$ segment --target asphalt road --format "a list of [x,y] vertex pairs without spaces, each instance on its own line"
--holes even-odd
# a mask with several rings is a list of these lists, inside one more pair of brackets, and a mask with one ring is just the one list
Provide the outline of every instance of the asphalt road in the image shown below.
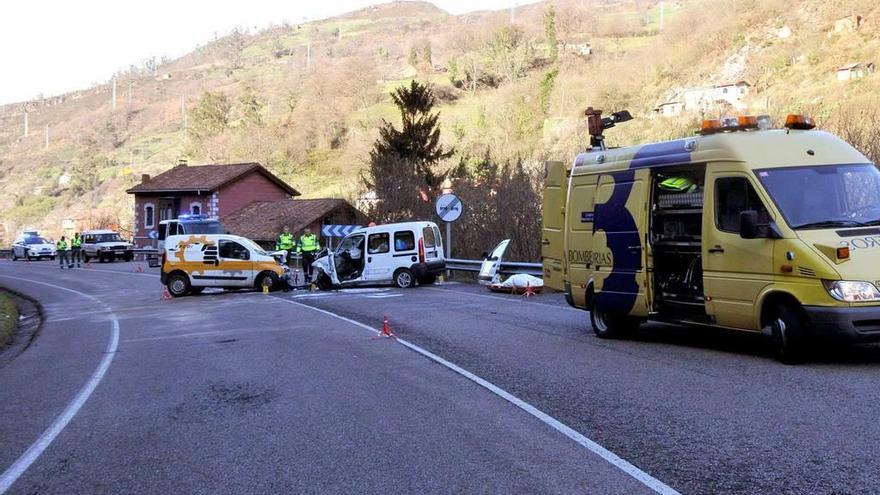
[[[875,404],[880,396],[880,346],[828,350],[818,363],[793,368],[773,362],[761,338],[660,325],[647,326],[631,341],[602,341],[588,332],[587,314],[568,308],[559,295],[524,297],[492,294],[481,287],[458,284],[404,290],[380,288],[311,294],[214,293],[163,302],[155,275],[133,273],[133,263],[106,264],[68,273],[53,263],[0,262],[0,284],[40,299],[47,319],[32,347],[0,369],[0,470],[8,470],[48,430],[106,362],[106,372],[67,424],[14,482],[9,493],[148,493],[387,492],[647,493],[664,484],[683,493],[880,493],[880,435]],[[480,385],[399,342],[374,338],[361,324],[378,329],[385,314],[402,340],[468,371],[549,416],[546,422]],[[551,425],[553,419],[602,446],[591,450]],[[659,485],[642,484],[626,466],[655,479]],[[622,458],[623,467],[598,454],[602,447]],[[118,347],[110,353],[115,321],[118,326]]]

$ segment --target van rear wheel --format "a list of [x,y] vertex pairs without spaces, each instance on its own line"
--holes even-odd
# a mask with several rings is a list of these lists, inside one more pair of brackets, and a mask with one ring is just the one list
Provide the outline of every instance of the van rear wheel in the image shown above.
[[181,297],[190,292],[191,286],[188,277],[182,274],[178,273],[169,277],[167,284],[167,287],[170,294],[175,297]]
[[638,319],[624,315],[605,312],[597,307],[594,296],[589,309],[590,321],[593,331],[599,338],[612,339],[625,337],[634,333],[638,328],[640,324]]
[[409,269],[403,268],[394,273],[394,281],[396,286],[400,288],[412,288],[415,284],[415,279],[413,273]]

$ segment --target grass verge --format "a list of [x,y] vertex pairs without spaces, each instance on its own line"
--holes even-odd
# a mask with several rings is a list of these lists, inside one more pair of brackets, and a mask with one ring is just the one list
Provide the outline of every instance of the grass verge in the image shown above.
[[11,342],[16,326],[18,319],[18,310],[12,299],[6,294],[0,293],[0,347],[1,347]]

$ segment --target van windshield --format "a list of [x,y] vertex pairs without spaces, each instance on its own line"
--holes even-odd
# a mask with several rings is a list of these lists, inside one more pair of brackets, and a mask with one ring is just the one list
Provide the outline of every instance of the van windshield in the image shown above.
[[104,234],[95,234],[95,243],[110,242],[119,242],[123,240],[118,233],[108,233]]
[[755,171],[757,176],[791,227],[799,230],[880,225],[880,170],[873,164],[848,164],[765,169]]
[[187,234],[224,234],[225,231],[222,225],[219,221],[213,220],[215,221],[191,221],[181,222]]

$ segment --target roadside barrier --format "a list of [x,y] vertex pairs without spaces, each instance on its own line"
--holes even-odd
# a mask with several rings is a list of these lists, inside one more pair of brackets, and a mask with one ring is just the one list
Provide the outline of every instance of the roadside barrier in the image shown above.
[[395,333],[391,329],[389,321],[387,316],[383,316],[383,323],[381,329],[379,329],[378,333],[373,339],[389,338],[396,339],[397,337]]
[[[502,262],[499,269],[499,273],[506,275],[523,273],[539,277],[543,276],[543,265],[539,263],[513,262]],[[483,260],[476,260],[447,258],[445,270],[458,271],[479,272],[482,266]]]

